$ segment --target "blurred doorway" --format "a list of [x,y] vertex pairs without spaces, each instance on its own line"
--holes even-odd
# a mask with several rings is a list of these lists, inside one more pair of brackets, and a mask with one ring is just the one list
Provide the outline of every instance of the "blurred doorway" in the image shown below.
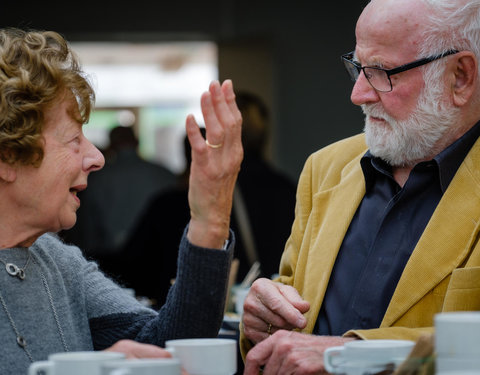
[[200,96],[212,80],[218,79],[217,47],[214,42],[196,42],[127,43],[123,42],[75,42],[70,44],[77,54],[96,92],[96,107],[92,114],[88,125],[84,127],[85,134],[96,146],[103,150],[108,147],[108,135],[111,128],[118,125],[133,127],[140,141],[139,152],[145,159],[160,163],[176,173],[183,170],[185,163],[183,153],[184,122],[187,114],[193,113],[199,123],[203,121],[200,108]]

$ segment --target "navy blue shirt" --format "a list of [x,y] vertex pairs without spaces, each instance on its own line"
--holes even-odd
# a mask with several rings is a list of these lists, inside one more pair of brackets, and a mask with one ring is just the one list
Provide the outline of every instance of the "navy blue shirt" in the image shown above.
[[397,284],[408,260],[436,207],[460,165],[480,134],[480,121],[463,136],[439,154],[432,160],[419,163],[413,168],[403,188],[398,185],[393,177],[391,167],[380,159],[374,157],[368,152],[360,159],[366,186],[366,193],[356,212],[340,248],[317,321],[314,333],[322,335],[341,335],[351,329],[367,329],[379,327]]

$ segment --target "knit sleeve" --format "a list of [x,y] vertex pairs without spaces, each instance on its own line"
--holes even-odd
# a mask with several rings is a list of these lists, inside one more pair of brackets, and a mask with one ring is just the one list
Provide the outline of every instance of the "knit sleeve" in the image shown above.
[[128,296],[120,289],[111,289],[114,284],[95,275],[88,283],[89,295],[94,300],[89,311],[95,311],[89,320],[95,349],[101,349],[106,348],[122,338],[133,339],[137,341],[163,346],[166,340],[177,338],[198,337],[213,337],[217,335],[222,322],[227,291],[229,270],[233,253],[234,241],[233,234],[228,248],[224,251],[196,247],[188,242],[185,232],[180,245],[177,276],[174,286],[170,289],[165,305],[157,312],[146,308],[135,302],[130,301]]

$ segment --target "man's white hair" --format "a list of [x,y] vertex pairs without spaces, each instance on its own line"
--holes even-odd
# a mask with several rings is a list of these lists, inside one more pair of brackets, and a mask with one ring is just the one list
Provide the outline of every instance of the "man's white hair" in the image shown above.
[[[480,56],[480,0],[419,0],[425,4],[428,10],[425,19],[425,24],[422,31],[419,52],[417,57],[421,58],[445,52],[449,50],[456,50],[460,51],[465,50],[473,52],[478,59]],[[439,80],[443,74],[446,63],[446,59],[439,59],[423,67],[425,81],[429,84]]]

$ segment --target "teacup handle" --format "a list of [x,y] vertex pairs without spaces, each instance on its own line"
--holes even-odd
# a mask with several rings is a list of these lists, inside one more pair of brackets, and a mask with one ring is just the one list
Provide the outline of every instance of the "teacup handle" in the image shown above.
[[53,375],[53,362],[49,361],[38,361],[33,363],[29,366],[28,375]]
[[337,368],[340,362],[339,359],[342,355],[344,348],[343,346],[337,346],[333,347],[330,347],[325,350],[324,355],[324,365],[326,370],[330,373],[336,373]]

